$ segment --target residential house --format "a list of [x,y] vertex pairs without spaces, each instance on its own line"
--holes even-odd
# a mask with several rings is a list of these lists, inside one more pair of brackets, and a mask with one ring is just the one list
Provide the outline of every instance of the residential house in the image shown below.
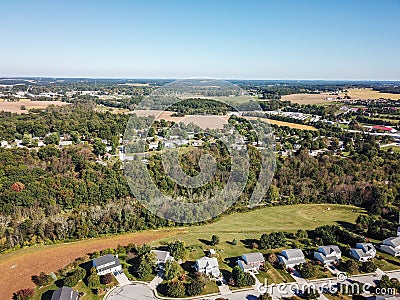
[[326,246],[322,246],[318,247],[317,251],[314,251],[314,258],[319,261],[323,263],[325,265],[330,265],[337,262],[341,259],[341,252],[340,248],[336,245],[328,245]]
[[217,258],[213,257],[203,257],[200,259],[196,260],[196,262],[194,268],[195,268],[197,272],[203,273],[210,276],[217,278],[220,276],[220,272]]
[[71,287],[68,287],[64,286],[53,292],[53,294],[51,298],[51,300],[77,300],[79,295],[78,292],[74,291]]
[[241,257],[237,262],[240,268],[245,272],[257,272],[260,268],[264,266],[265,261],[264,257],[262,253],[256,252],[257,253],[253,253],[243,254]]
[[104,275],[109,273],[113,273],[117,272],[122,271],[122,267],[118,257],[111,254],[108,254],[103,256],[93,259],[92,264],[93,262],[93,267],[95,267],[98,275]]
[[155,256],[156,262],[156,266],[159,268],[163,269],[164,266],[167,261],[171,261],[175,259],[171,256],[169,251],[157,250],[151,250],[151,254],[152,252]]
[[374,246],[370,243],[357,243],[355,248],[351,248],[350,251],[350,255],[359,261],[363,261],[363,262],[373,258],[376,256],[376,250]]
[[285,264],[286,268],[294,268],[295,266],[306,262],[305,257],[301,249],[286,249],[288,250],[283,250],[279,256],[278,254],[278,258],[280,262]]
[[385,239],[381,245],[380,246],[380,250],[389,254],[396,257],[396,256],[400,256],[400,236],[396,236],[398,237],[392,237]]

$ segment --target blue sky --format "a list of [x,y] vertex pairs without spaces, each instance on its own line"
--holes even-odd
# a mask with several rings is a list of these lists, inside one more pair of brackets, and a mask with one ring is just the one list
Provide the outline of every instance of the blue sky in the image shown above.
[[351,79],[400,80],[400,0],[367,1],[363,0],[301,0],[225,1],[221,0],[205,1],[176,0],[116,1],[84,1],[66,0],[62,1],[0,0],[1,13],[0,24],[0,76],[35,76],[82,77],[181,78],[196,77],[262,79]]

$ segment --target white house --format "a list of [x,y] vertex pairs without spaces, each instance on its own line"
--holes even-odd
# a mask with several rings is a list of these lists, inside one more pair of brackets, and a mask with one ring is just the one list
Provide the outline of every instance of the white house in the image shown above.
[[370,243],[357,243],[355,248],[351,248],[350,251],[350,255],[359,261],[366,261],[375,257],[376,255],[376,250],[374,246]]
[[175,259],[171,256],[169,251],[157,250],[151,250],[151,253],[155,254],[156,262],[157,267],[162,268],[164,268],[163,267],[167,261],[171,261]]
[[264,257],[262,253],[256,252],[257,253],[253,253],[243,254],[241,257],[237,262],[237,263],[241,269],[245,272],[257,272],[260,268],[264,266],[265,261]]
[[53,294],[51,298],[51,300],[77,300],[79,295],[78,292],[74,291],[71,287],[68,287],[64,286],[53,292]]
[[385,239],[381,245],[380,246],[380,250],[387,253],[392,255],[393,256],[400,256],[400,236],[396,236],[398,237],[392,237]]
[[95,267],[98,275],[105,275],[105,274],[117,272],[122,271],[122,267],[118,257],[111,254],[109,254],[93,259],[92,264],[93,262],[93,267]]
[[217,278],[220,276],[220,272],[217,258],[213,257],[203,257],[200,259],[196,260],[195,266],[194,266],[197,272],[203,273],[211,276]]
[[341,252],[340,248],[336,245],[329,245],[325,246],[322,246],[318,247],[317,251],[314,251],[314,258],[319,261],[320,261],[325,265],[330,265],[334,263],[339,261],[341,258]]
[[278,258],[280,262],[285,264],[286,268],[294,268],[295,266],[306,262],[305,257],[301,249],[286,249],[288,250],[283,250],[279,256],[278,254]]

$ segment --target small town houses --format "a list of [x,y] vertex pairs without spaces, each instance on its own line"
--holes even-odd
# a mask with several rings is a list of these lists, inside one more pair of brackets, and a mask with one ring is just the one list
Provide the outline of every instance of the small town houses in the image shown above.
[[279,256],[278,254],[278,258],[280,262],[284,264],[286,268],[293,268],[298,265],[302,264],[306,262],[305,257],[301,249],[286,249],[288,250],[283,250]]
[[237,263],[241,269],[245,272],[247,272],[251,271],[255,274],[259,269],[264,267],[265,260],[263,254],[258,252],[255,253],[251,253],[243,254],[240,259],[238,259]]
[[321,246],[315,251],[314,252],[314,258],[319,261],[321,262],[325,265],[331,265],[336,263],[341,259],[341,255],[342,255],[341,251],[337,245],[328,245],[326,246]]

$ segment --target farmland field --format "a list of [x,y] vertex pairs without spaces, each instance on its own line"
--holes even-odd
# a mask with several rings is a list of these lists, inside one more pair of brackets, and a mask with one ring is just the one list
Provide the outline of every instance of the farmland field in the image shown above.
[[[306,205],[280,206],[263,208],[244,213],[238,213],[225,216],[213,223],[208,225],[156,230],[111,236],[68,243],[44,246],[36,246],[17,250],[1,255],[0,260],[0,274],[7,274],[0,282],[0,299],[10,299],[12,293],[22,288],[35,286],[31,280],[31,275],[37,275],[42,271],[47,272],[56,271],[72,262],[77,258],[86,256],[88,253],[131,243],[138,244],[148,243],[154,245],[158,245],[170,241],[181,239],[189,245],[196,245],[192,254],[193,259],[203,252],[198,239],[210,240],[212,234],[217,234],[222,239],[219,247],[225,249],[222,258],[240,255],[245,251],[250,252],[241,241],[258,238],[263,233],[282,230],[282,231],[295,232],[300,228],[305,229],[312,229],[325,224],[336,224],[340,222],[349,222],[354,223],[357,217],[363,210],[352,206],[319,204],[308,204]],[[229,243],[235,238],[240,242],[235,247]]]
[[[44,109],[49,106],[51,105],[60,106],[64,106],[69,104],[69,103],[58,101],[32,101],[28,99],[22,99],[16,102],[10,102],[0,101],[0,111],[2,111],[21,114],[24,113],[29,113],[29,109]],[[26,108],[25,110],[21,109],[21,106],[24,106]]]
[[246,119],[253,120],[259,119],[270,124],[272,124],[280,126],[286,126],[292,128],[304,130],[318,130],[314,127],[309,125],[298,124],[296,123],[287,122],[276,120],[264,118],[250,117],[246,117]]
[[291,101],[292,103],[305,104],[329,104],[334,103],[334,100],[325,100],[326,98],[330,98],[334,99],[338,96],[334,95],[322,94],[291,94],[289,95],[285,95],[281,97],[283,101]]
[[371,89],[363,88],[365,89],[349,89],[347,94],[352,98],[350,99],[377,99],[382,98],[394,100],[400,100],[400,94],[385,93],[381,93],[377,91],[375,91]]
[[36,246],[13,251],[0,256],[0,274],[7,274],[7,276],[2,276],[0,283],[0,299],[10,299],[15,291],[23,288],[35,286],[31,280],[31,275],[36,275],[43,271],[46,273],[56,271],[72,262],[77,258],[86,256],[88,253],[118,246],[118,244],[125,245],[130,243],[137,244],[150,243],[151,241],[166,237],[175,233],[170,230],[160,230],[156,231],[149,231],[85,240],[76,242],[44,246]]

